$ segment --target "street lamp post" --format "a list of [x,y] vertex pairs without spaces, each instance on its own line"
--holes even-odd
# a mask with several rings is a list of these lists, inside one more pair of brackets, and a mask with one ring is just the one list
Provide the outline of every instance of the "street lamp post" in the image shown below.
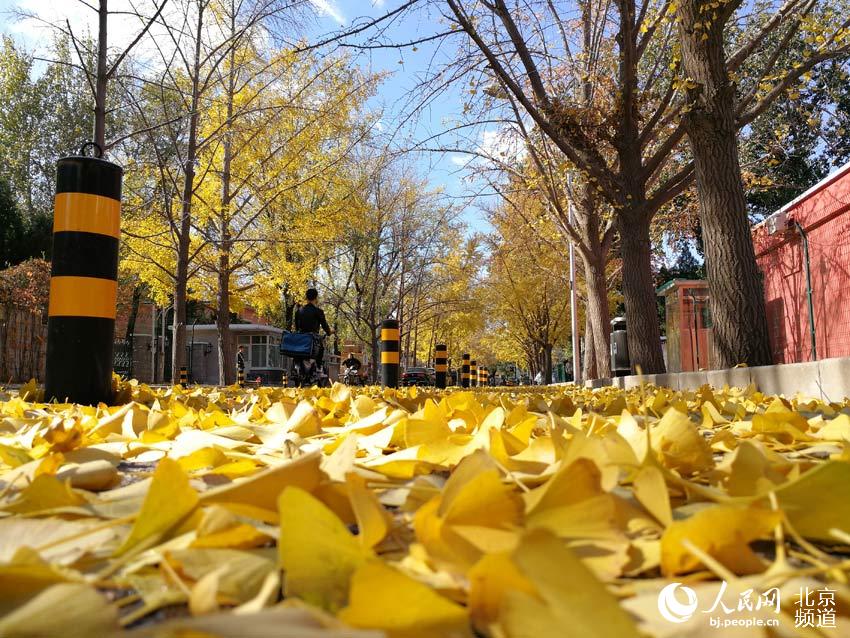
[[[578,328],[577,305],[577,300],[575,280],[575,255],[574,242],[570,239],[569,250],[569,265],[570,299],[571,327],[572,340],[573,380],[574,384],[578,385],[581,381],[580,350]],[[568,221],[572,228],[574,218],[573,214],[572,191],[572,174],[568,175],[569,194],[568,205]]]

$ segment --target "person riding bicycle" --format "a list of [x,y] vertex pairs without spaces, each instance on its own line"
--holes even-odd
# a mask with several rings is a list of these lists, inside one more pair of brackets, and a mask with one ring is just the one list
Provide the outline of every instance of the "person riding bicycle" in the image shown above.
[[350,353],[348,357],[342,362],[342,366],[355,370],[359,370],[362,364],[360,360],[355,357],[353,353]]
[[341,362],[342,379],[344,383],[351,384],[359,384],[361,380],[359,375],[359,371],[362,365],[360,360],[355,357],[353,353],[350,353],[346,359]]
[[[310,333],[318,336],[320,327],[328,335],[334,334],[328,324],[323,310],[317,306],[318,296],[318,291],[314,288],[309,288],[306,292],[306,303],[298,308],[295,314],[295,327],[297,332],[302,333]],[[324,346],[323,342],[319,341],[319,351],[316,357],[317,370],[321,370],[323,364]]]

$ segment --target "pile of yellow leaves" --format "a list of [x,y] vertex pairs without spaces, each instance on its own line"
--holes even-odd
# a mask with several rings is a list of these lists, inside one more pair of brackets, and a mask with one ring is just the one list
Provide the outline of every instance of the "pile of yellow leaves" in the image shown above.
[[[778,627],[748,627],[746,636],[821,635],[822,629],[795,627],[792,597],[801,587],[828,588],[835,596],[838,636],[850,628],[847,547],[850,543],[850,405],[766,396],[750,388],[680,392],[648,386],[629,390],[563,387],[459,390],[306,389],[152,388],[132,382],[120,384],[117,407],[39,404],[36,386],[0,393],[0,636],[162,636],[391,638],[488,636],[514,638],[720,635],[703,612],[724,581],[726,606],[741,594],[774,588],[782,594],[783,610],[748,609],[749,616],[778,618]],[[672,582],[687,585],[705,603],[693,617],[669,620],[659,614],[658,593]]]

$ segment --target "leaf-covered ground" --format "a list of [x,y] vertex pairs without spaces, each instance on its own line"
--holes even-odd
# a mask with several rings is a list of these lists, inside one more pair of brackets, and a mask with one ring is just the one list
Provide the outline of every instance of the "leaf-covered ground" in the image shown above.
[[[0,395],[0,636],[190,636],[335,638],[410,637],[716,636],[738,631],[747,636],[849,635],[848,547],[850,543],[850,405],[771,397],[747,388],[677,392],[648,386],[630,391],[560,387],[433,391],[331,388],[326,390],[172,388],[160,390],[125,382],[115,408],[41,404],[34,385]],[[834,591],[835,629],[798,626],[794,598],[803,590]],[[677,581],[699,595],[700,611],[678,624],[659,614],[658,592]],[[778,621],[778,627],[711,628],[707,611],[724,582],[718,615]],[[762,591],[781,592],[781,612],[762,604]],[[752,593],[752,608],[734,607]]]

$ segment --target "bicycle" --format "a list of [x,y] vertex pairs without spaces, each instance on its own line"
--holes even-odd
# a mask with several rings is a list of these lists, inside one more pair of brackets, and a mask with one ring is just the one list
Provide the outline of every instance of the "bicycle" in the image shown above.
[[287,377],[287,387],[330,387],[329,377],[324,367],[319,368],[317,356],[323,349],[325,336],[311,333],[285,333],[280,348],[282,354],[292,359]]

